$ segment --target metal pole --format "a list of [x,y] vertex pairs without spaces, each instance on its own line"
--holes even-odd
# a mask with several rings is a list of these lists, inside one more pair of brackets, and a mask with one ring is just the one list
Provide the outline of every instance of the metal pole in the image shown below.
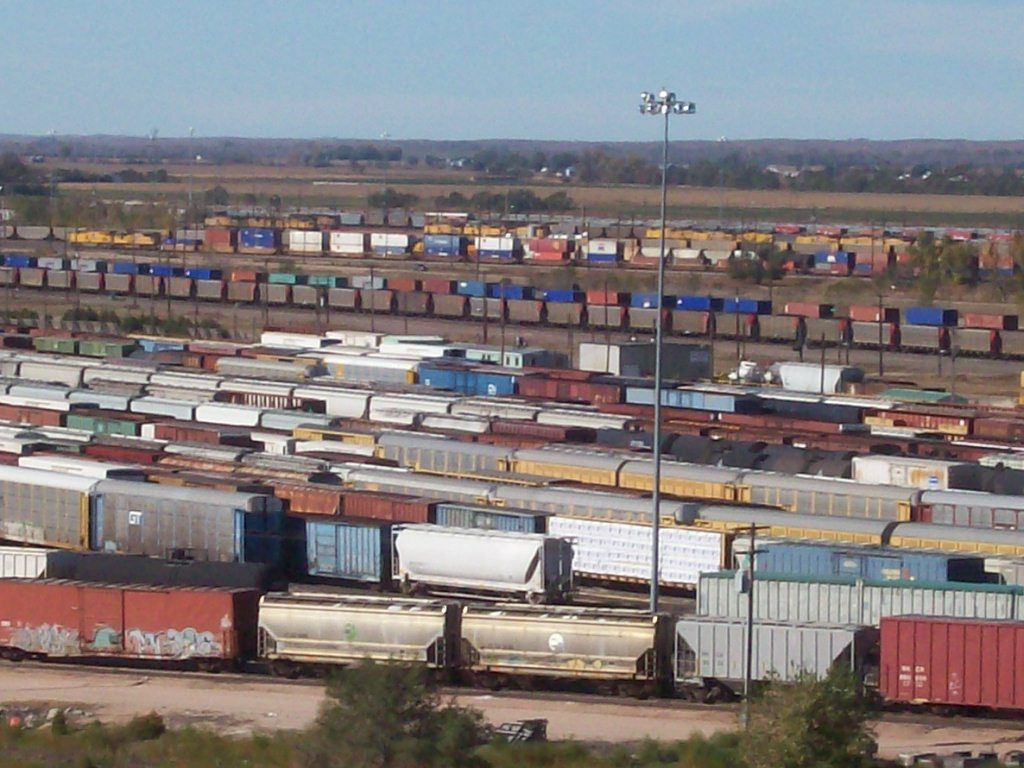
[[665,272],[665,261],[668,145],[669,135],[669,107],[663,108],[664,116],[660,216],[661,226],[660,231],[658,275],[657,284],[655,351],[653,435],[653,495],[650,606],[651,613],[658,612],[659,586],[659,556],[662,442],[662,421],[661,414],[662,402],[663,303]]
[[878,299],[878,363],[879,377],[884,376],[883,347],[883,315],[882,294],[879,292]]
[[753,661],[754,603],[755,566],[756,546],[756,524],[751,524],[749,531],[749,540],[750,544],[747,568],[748,573],[747,594],[746,644],[745,653],[744,688],[744,708],[743,713],[744,727],[749,729],[749,703],[751,691],[753,669]]

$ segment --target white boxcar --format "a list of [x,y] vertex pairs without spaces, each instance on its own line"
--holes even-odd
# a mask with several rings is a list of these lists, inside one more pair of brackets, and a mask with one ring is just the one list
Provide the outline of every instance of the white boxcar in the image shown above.
[[424,600],[317,594],[283,594],[271,593],[261,598],[258,631],[260,656],[273,662],[306,662],[334,664],[360,663],[365,660],[424,663],[439,668],[448,667],[458,649],[457,625],[458,605]]
[[53,551],[44,548],[9,546],[0,546],[0,578],[40,578],[46,575],[48,552]]
[[573,590],[572,549],[568,541],[554,536],[452,528],[430,525],[411,525],[394,528],[393,537],[393,575],[397,583],[407,588],[424,587],[447,590],[522,595],[532,602],[557,602],[566,598]]
[[131,412],[152,415],[166,416],[181,421],[193,421],[197,403],[171,399],[148,396],[132,399],[130,406]]
[[254,427],[258,426],[263,412],[262,408],[211,402],[198,405],[195,410],[195,420],[203,423],[234,426]]
[[[775,680],[789,683],[804,673],[823,678],[834,665],[844,664],[855,670],[862,670],[865,658],[877,642],[877,630],[871,628],[844,626],[778,624],[759,622],[754,624],[752,679],[756,682]],[[736,692],[742,689],[745,672],[746,646],[746,621],[689,616],[676,622],[676,683],[679,688],[720,689]]]
[[295,399],[302,400],[319,401],[324,403],[324,411],[327,416],[355,419],[362,419],[366,417],[368,403],[372,392],[367,390],[347,389],[323,386],[296,386],[291,394]]
[[21,456],[18,461],[18,466],[62,474],[95,479],[116,479],[138,481],[146,481],[146,475],[142,468],[137,466],[98,461],[65,454],[59,455],[37,455]]
[[[549,519],[549,534],[570,538],[573,546],[573,568],[578,575],[609,581],[649,582],[651,573],[651,548],[652,536],[650,526],[591,519],[581,519],[555,516]],[[660,530],[659,544],[660,584],[692,588],[698,583],[701,573],[720,570],[726,554],[726,536],[716,531],[678,527],[665,527]]]

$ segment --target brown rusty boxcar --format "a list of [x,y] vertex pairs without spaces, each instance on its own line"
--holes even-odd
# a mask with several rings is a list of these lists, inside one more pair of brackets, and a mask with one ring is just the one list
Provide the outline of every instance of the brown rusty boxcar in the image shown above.
[[9,657],[91,658],[100,657],[180,664],[189,662],[227,667],[240,660],[255,657],[259,593],[254,590],[198,588],[166,588],[101,584],[56,580],[0,579],[0,652]]

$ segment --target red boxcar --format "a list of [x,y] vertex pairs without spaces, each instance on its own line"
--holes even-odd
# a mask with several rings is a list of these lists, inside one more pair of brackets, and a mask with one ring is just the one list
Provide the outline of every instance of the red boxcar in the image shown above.
[[881,620],[880,692],[887,701],[916,702],[1016,710],[1024,709],[1024,622],[922,617],[889,617]]
[[4,579],[0,581],[0,650],[11,656],[80,657],[107,657],[167,662],[216,662],[224,664],[255,656],[259,593],[254,590],[128,586],[52,580]]

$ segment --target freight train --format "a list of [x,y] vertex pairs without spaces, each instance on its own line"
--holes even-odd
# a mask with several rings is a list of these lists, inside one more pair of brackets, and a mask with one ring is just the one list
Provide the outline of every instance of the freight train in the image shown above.
[[[723,692],[743,678],[733,657],[728,669],[709,669],[711,645],[725,642],[738,648],[743,625],[734,621],[719,622],[621,609],[550,607],[311,593],[268,593],[239,589],[123,585],[40,579],[0,579],[0,657],[12,660],[26,659],[137,662],[179,668],[263,670],[290,676],[374,660],[418,665],[437,671],[443,680],[491,687],[565,685],[640,695],[679,693],[702,697],[721,687]],[[871,628],[759,624],[757,630],[778,636],[763,645],[754,670],[759,681],[776,674],[789,681],[801,671],[822,675],[835,663],[845,663],[860,671],[874,642]],[[723,631],[737,637],[717,638]]]
[[[600,290],[546,289],[533,286],[431,278],[338,277],[319,274],[278,273],[120,261],[110,262],[5,254],[0,269],[0,285],[57,291],[216,302],[445,319],[476,319],[515,324],[645,333],[653,332],[657,315],[657,294]],[[838,308],[830,304],[791,302],[778,306],[761,299],[699,295],[663,296],[663,326],[669,334],[697,338],[743,339],[800,346],[824,346],[1016,359],[1024,358],[1024,334],[1017,315],[971,312],[929,307],[900,308],[859,305]]]
[[[292,676],[341,668],[369,660],[416,665],[435,672],[439,680],[494,688],[558,686],[642,696],[665,695],[711,702],[734,696],[743,690],[747,623],[739,619],[592,608],[531,608],[526,606],[308,593],[261,593],[250,589],[134,586],[40,579],[0,579],[0,657],[11,660],[32,659],[89,662],[141,663],[169,668],[240,669]],[[849,669],[862,685],[878,692],[884,705],[925,705],[1018,712],[1024,705],[1015,677],[1024,622],[927,616],[882,616],[879,629],[869,626],[753,621],[751,680],[756,684],[790,682],[805,673],[820,677],[839,664]]]

